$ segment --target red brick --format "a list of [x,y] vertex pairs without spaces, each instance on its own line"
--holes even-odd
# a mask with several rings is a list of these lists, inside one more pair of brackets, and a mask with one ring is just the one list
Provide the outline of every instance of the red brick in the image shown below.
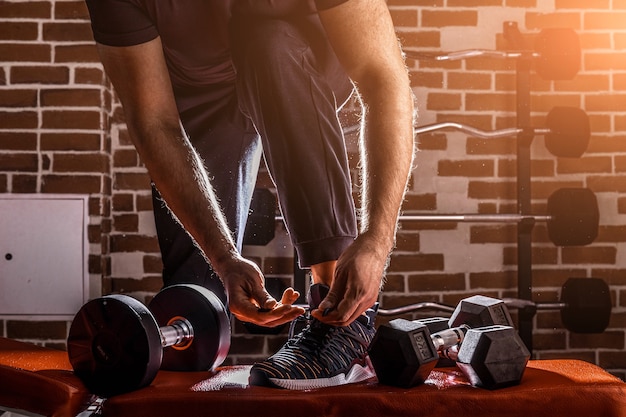
[[465,108],[469,111],[515,111],[515,97],[509,94],[488,94],[467,93],[465,96]]
[[36,193],[38,190],[38,182],[37,175],[12,175],[12,193]]
[[487,73],[478,73],[456,72],[448,72],[447,77],[448,82],[447,85],[449,89],[468,90],[489,90],[492,85],[492,75]]
[[136,167],[140,166],[140,163],[137,152],[133,149],[123,149],[115,152],[113,156],[113,167]]
[[105,77],[103,69],[99,68],[83,67],[76,67],[75,70],[75,83],[80,84],[103,85],[105,84]]
[[146,188],[146,193],[142,194],[136,194],[135,199],[136,211],[153,211],[152,200],[152,196],[150,187]]
[[447,150],[447,136],[444,134],[423,134],[418,137],[417,145],[419,150]]
[[608,49],[612,48],[613,44],[613,38],[612,34],[607,32],[603,32],[579,31],[578,34],[580,38],[581,48],[584,51],[592,50],[597,49]]
[[460,11],[445,11],[424,9],[422,12],[422,26],[427,27],[437,27],[460,26],[476,26],[478,22],[478,12],[473,10],[467,11],[464,10]]
[[128,194],[118,192],[113,195],[112,200],[112,207],[113,211],[118,212],[128,212],[134,210],[134,198],[133,194],[128,193]]
[[0,28],[0,40],[12,40],[29,41],[36,40],[38,36],[38,24],[34,22],[12,22],[3,22]]
[[32,111],[6,112],[0,111],[0,125],[4,129],[36,129],[38,126],[38,116],[36,112]]
[[86,6],[86,2],[82,1],[65,1],[61,2],[55,2],[55,19],[62,20],[66,19],[87,20],[89,19],[89,15],[88,10]]
[[606,11],[598,12],[587,11],[585,14],[584,25],[585,30],[591,30],[622,29],[624,21],[626,21],[626,11],[622,12],[607,10]]
[[110,235],[111,253],[124,252],[151,252],[155,253],[159,251],[158,240],[154,237],[143,236],[126,234],[122,235],[116,234]]
[[155,274],[161,274],[163,269],[163,264],[160,256],[156,256],[146,255],[143,259],[143,267],[145,272]]
[[411,62],[415,53],[409,49],[411,48],[439,48],[441,44],[440,41],[440,33],[437,31],[420,30],[419,32],[411,31],[404,31],[400,29],[397,32],[399,38],[404,49],[407,49],[406,53],[410,63]]
[[39,162],[38,155],[33,153],[11,153],[7,154],[0,154],[0,165],[4,171],[26,171],[35,172],[38,170]]
[[609,8],[609,0],[556,0],[555,5],[556,9],[605,9]]
[[468,192],[468,197],[481,200],[484,199],[514,199],[516,194],[515,184],[506,182],[492,182],[470,181]]
[[47,1],[10,2],[0,2],[0,18],[20,19],[46,18],[51,17],[51,2]]
[[118,232],[138,232],[138,216],[135,214],[125,214],[113,216],[113,225],[114,229]]
[[137,173],[119,172],[115,174],[114,181],[114,188],[117,190],[129,190],[150,189],[150,179],[147,173]]
[[558,160],[557,167],[557,174],[563,175],[568,174],[599,173],[612,173],[612,161],[610,156],[602,157],[596,157],[568,158],[562,158]]
[[408,275],[408,288],[409,292],[434,292],[457,291],[461,291],[465,289],[465,274],[426,274]]
[[597,52],[599,53],[590,53],[585,55],[584,64],[584,68],[589,71],[595,71],[602,70],[606,71],[611,70],[626,70],[626,58],[618,54],[606,52],[608,53]]
[[71,106],[92,107],[97,107],[101,106],[100,89],[89,89],[73,88],[71,89],[46,89],[41,91],[41,105],[46,106],[67,107]]
[[53,171],[56,172],[94,172],[93,173],[106,172],[108,167],[108,156],[103,154],[79,153],[80,154],[70,153],[58,153],[54,155],[54,160]]
[[515,155],[516,146],[515,141],[510,138],[486,139],[480,139],[472,137],[467,139],[467,153],[471,155]]
[[440,160],[438,166],[438,175],[442,177],[450,176],[459,177],[489,177],[495,175],[494,166],[494,160]]
[[45,175],[42,179],[42,192],[48,193],[75,194],[96,194],[101,192],[101,178],[97,175],[76,175]]
[[499,272],[471,273],[469,278],[470,280],[470,288],[476,288],[494,289],[505,288],[511,288],[515,286],[517,281],[517,275],[516,271],[504,272]]
[[0,149],[5,151],[10,150],[33,151],[37,150],[37,136],[35,133],[23,132],[0,132]]
[[432,210],[436,209],[436,194],[416,194],[410,193],[406,195],[405,200],[402,207],[404,212],[406,213],[412,210]]
[[42,113],[42,127],[45,129],[60,129],[67,130],[71,129],[90,130],[98,130],[101,126],[99,110],[92,111],[68,110],[44,110]]
[[43,23],[43,39],[46,41],[61,41],[68,42],[93,41],[93,37],[91,27],[88,22],[60,22],[62,23],[55,22],[51,23]]
[[15,44],[7,43],[5,44],[0,44],[0,56],[2,56],[4,62],[50,62],[51,60],[52,54],[50,45],[40,44]]
[[621,33],[617,32],[613,34],[615,41],[615,50],[622,50],[626,48],[626,33]]
[[420,235],[417,233],[402,232],[401,229],[397,234],[396,243],[396,247],[395,251],[401,251],[418,252],[420,249]]
[[16,108],[31,107],[35,107],[37,104],[37,91],[28,89],[13,89],[9,90],[0,90],[0,107],[12,107]]
[[37,65],[35,66],[12,66],[10,71],[12,84],[69,84],[69,68],[64,66],[45,66]]
[[81,63],[85,62],[92,63],[100,63],[100,59],[94,43],[88,43],[83,45],[77,44],[60,45],[55,47],[55,63],[73,63],[77,62]]
[[97,151],[102,148],[101,143],[102,139],[98,133],[88,134],[90,133],[73,133],[66,132],[62,133],[41,133],[41,149],[45,151]]
[[531,8],[535,8],[537,5],[537,1],[535,0],[505,0],[505,5],[508,7],[516,7]]
[[599,360],[598,365],[604,369],[621,368],[621,369],[626,368],[626,351],[622,350],[618,351],[599,351]]
[[588,247],[566,247],[562,248],[562,263],[567,264],[614,264],[616,260],[617,251],[615,247],[604,246],[600,247],[594,246]]
[[554,84],[556,89],[565,91],[584,92],[608,91],[610,87],[610,74],[590,74],[580,73],[573,80],[557,81]]
[[581,29],[581,13],[577,12],[572,12],[570,13],[557,11],[553,13],[536,12],[526,12],[526,27],[530,30],[555,27],[560,28],[571,28],[577,30]]
[[442,88],[443,84],[443,75],[441,72],[419,71],[411,71],[411,85],[414,87]]
[[622,175],[597,175],[587,177],[587,184],[589,188],[596,192],[626,192],[626,176]]
[[533,334],[533,350],[561,350],[566,348],[566,332],[561,330],[553,330],[549,333],[537,333]]
[[517,229],[516,224],[507,224],[509,225],[485,226],[472,226],[470,229],[470,243],[475,244],[496,243],[505,244],[516,243],[517,232],[516,234]]
[[461,98],[460,94],[440,93],[429,93],[427,101],[426,108],[430,110],[461,110]]
[[443,270],[443,255],[439,254],[414,254],[410,255],[394,254],[391,259],[389,270],[390,272],[411,271],[439,271]]
[[624,347],[624,331],[615,332],[617,331],[607,331],[601,334],[580,334],[572,333],[570,336],[570,347],[574,349],[583,349],[581,348],[594,349],[598,348],[617,349],[622,350]]

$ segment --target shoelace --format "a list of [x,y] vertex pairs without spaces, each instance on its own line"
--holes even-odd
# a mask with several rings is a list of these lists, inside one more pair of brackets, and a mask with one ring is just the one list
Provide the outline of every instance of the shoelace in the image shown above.
[[[308,325],[297,336],[290,338],[286,346],[286,350],[283,355],[279,353],[275,359],[281,360],[290,357],[288,351],[297,351],[304,355],[314,356],[324,362],[324,368],[328,370],[334,370],[346,367],[356,358],[360,358],[364,352],[364,348],[368,343],[366,339],[355,329],[344,329],[330,326],[320,322],[312,318],[308,318]],[[336,336],[341,333],[341,337]]]

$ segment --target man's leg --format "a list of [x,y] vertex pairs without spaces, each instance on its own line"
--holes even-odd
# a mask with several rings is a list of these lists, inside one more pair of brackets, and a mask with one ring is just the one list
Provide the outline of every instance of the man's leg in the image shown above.
[[[278,20],[263,20],[235,26],[234,56],[238,74],[238,93],[245,112],[249,113],[262,137],[266,159],[277,188],[283,214],[302,266],[311,268],[313,283],[309,292],[309,305],[315,309],[324,297],[333,279],[336,260],[356,236],[356,219],[345,147],[341,128],[336,115],[338,101],[348,97],[352,86],[334,58],[318,26],[309,21],[289,22]],[[374,334],[373,311],[344,327],[332,327],[312,318],[302,332],[284,345],[277,353],[253,366],[250,375],[250,384],[276,386],[294,389],[309,389],[361,381],[374,375],[367,359],[367,348]]]
[[[251,197],[255,185],[261,154],[260,141],[250,121],[240,113],[234,92],[234,86],[230,85],[203,92],[201,96],[195,91],[176,91],[181,111],[181,119],[197,152],[204,161],[220,204],[239,249],[241,248]],[[215,274],[199,249],[188,234],[174,218],[163,202],[157,190],[153,189],[153,206],[159,242],[164,266],[163,279],[165,286],[180,283],[195,283],[208,288],[217,294],[226,305],[226,295],[222,283]]]
[[295,21],[251,19],[233,19],[233,54],[238,76],[238,93],[243,110],[250,115],[262,137],[266,160],[277,189],[283,215],[302,266],[311,268],[314,282],[322,282],[329,285],[333,275],[335,261],[356,235],[356,222],[350,175],[342,130],[336,114],[338,106],[348,98],[352,90],[352,85],[334,56],[325,38],[316,16]]

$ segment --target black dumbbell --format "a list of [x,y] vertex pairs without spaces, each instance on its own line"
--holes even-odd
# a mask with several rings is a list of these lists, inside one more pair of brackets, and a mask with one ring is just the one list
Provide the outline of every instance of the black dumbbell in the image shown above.
[[516,330],[510,326],[496,325],[474,329],[469,329],[460,343],[442,351],[442,355],[456,362],[457,367],[466,375],[472,385],[488,389],[497,389],[519,384],[523,376],[527,364],[530,357],[530,353]]
[[[512,320],[503,302],[489,297],[475,296],[462,300],[458,305],[448,323],[451,328],[431,334],[428,324],[420,320],[412,321],[401,319],[392,320],[388,325],[379,328],[370,346],[369,355],[379,380],[382,384],[409,387],[424,383],[440,356],[454,359],[459,367],[465,372],[472,383],[491,389],[518,383],[530,355],[520,338],[511,326]],[[463,348],[464,340],[472,327],[470,342]],[[457,352],[450,349],[458,345],[462,349]]]
[[230,347],[230,324],[226,309],[218,297],[206,288],[190,284],[180,284],[163,289],[154,297],[148,308],[138,301],[126,295],[110,295],[89,301],[79,311],[72,322],[68,339],[68,355],[75,373],[92,393],[105,397],[132,391],[150,385],[159,369],[190,371],[213,370],[224,361]]

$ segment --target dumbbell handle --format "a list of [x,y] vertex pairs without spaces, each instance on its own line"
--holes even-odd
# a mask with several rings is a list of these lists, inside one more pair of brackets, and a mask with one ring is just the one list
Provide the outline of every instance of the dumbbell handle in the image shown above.
[[194,336],[193,328],[190,322],[183,318],[177,318],[172,320],[169,325],[160,327],[161,343],[163,348],[172,346],[179,347],[187,346],[193,340]]
[[447,329],[431,334],[431,338],[435,347],[438,352],[441,352],[447,349],[462,343],[469,328],[468,326],[463,325],[458,327]]

